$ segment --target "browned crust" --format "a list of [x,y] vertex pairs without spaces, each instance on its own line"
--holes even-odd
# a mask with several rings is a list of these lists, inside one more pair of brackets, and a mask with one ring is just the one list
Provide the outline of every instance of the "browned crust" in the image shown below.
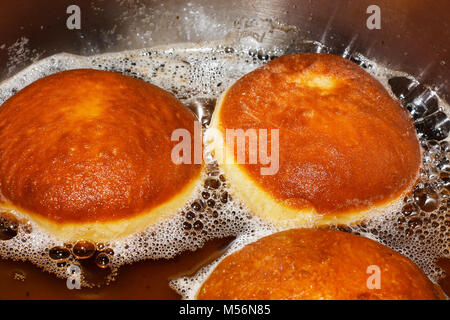
[[[400,254],[372,240],[343,232],[320,229],[292,229],[265,237],[228,256],[220,262],[200,289],[197,298],[202,299],[326,299],[436,299],[440,297],[435,291],[433,284],[413,262]],[[374,271],[367,272],[368,267],[376,265],[380,270],[380,289],[368,289],[367,281]]]
[[[263,192],[267,193],[282,206],[299,210],[311,208],[319,214],[332,215],[356,211],[391,201],[413,186],[417,178],[421,160],[420,148],[413,124],[407,111],[391,97],[381,84],[357,65],[341,57],[327,54],[299,54],[283,56],[244,76],[228,89],[218,106],[215,124],[222,133],[227,129],[279,129],[280,169],[275,175],[261,175],[260,168],[268,166],[259,164],[244,164],[239,166]],[[240,181],[230,181],[236,184]]]
[[171,160],[171,149],[177,142],[170,141],[173,130],[183,128],[192,133],[195,118],[191,112],[169,93],[151,84],[112,72],[83,69],[61,72],[39,80],[26,87],[4,103],[0,109],[0,188],[4,204],[9,204],[53,223],[77,223],[119,221],[151,210],[170,200],[199,177],[201,165],[176,165]]

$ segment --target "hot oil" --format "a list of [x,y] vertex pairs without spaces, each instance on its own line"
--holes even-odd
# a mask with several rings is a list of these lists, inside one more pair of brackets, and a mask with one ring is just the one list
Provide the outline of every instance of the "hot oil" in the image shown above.
[[[30,264],[2,261],[0,265],[2,292],[12,298],[179,298],[168,286],[169,279],[176,279],[171,284],[184,298],[193,298],[197,288],[220,259],[250,242],[278,230],[250,214],[245,205],[235,197],[233,190],[213,159],[209,156],[207,173],[195,194],[179,214],[136,235],[108,243],[64,243],[43,231],[31,221],[27,221],[19,212],[3,213],[6,217],[13,213],[19,223],[0,224],[0,253],[2,257],[28,261],[61,278],[66,278],[68,267],[74,265],[82,269],[82,285],[86,288],[79,290],[67,290],[66,281],[42,272]],[[420,179],[413,193],[405,198],[402,210],[391,209],[358,225],[350,227],[334,226],[341,229],[368,237],[387,245],[411,258],[435,283],[444,277],[443,268],[435,263],[437,259],[449,257],[449,223],[448,196],[450,191],[448,133],[450,127],[448,116],[449,109],[432,90],[424,87],[408,75],[383,68],[357,54],[346,52],[341,54],[359,64],[383,83],[390,92],[403,103],[413,116],[423,150],[424,163]],[[173,93],[195,113],[204,126],[208,127],[217,97],[238,78],[282,54],[296,52],[333,52],[320,43],[305,42],[295,47],[273,48],[269,50],[255,49],[253,42],[238,41],[233,43],[208,42],[199,44],[183,44],[87,57],[59,54],[40,61],[0,85],[0,103],[28,84],[44,76],[64,70],[82,68],[92,68],[118,72],[151,82]],[[230,237],[238,237],[226,252],[221,247],[228,242]],[[41,288],[52,287],[56,295]],[[149,263],[137,261],[152,259]],[[194,272],[206,264],[200,272]]]
[[[154,274],[152,291],[140,296],[129,296],[129,298],[165,298],[176,297],[175,293],[167,295],[169,275],[192,275],[204,262],[198,261],[186,269],[186,265],[200,252],[206,252],[208,262],[215,260],[221,251],[213,246],[228,237],[241,233],[252,233],[265,228],[264,224],[246,213],[242,206],[232,200],[226,181],[212,159],[197,192],[178,215],[139,234],[108,243],[96,244],[87,242],[65,243],[47,233],[19,212],[6,213],[24,221],[12,230],[4,229],[5,240],[0,243],[0,256],[17,260],[27,260],[60,278],[67,278],[70,266],[77,266],[81,271],[81,283],[84,289],[71,291],[67,289],[65,280],[58,280],[56,291],[67,290],[72,293],[56,295],[62,297],[90,297],[89,293],[101,291],[96,297],[127,297],[119,290],[115,296],[113,288],[126,288],[125,282],[139,284],[133,277],[141,277],[143,273]],[[62,54],[40,61],[2,84],[0,88],[0,103],[28,84],[42,77],[59,71],[78,68],[93,68],[118,72],[149,81],[172,92],[193,111],[206,127],[212,115],[216,96],[234,80],[264,63],[244,53],[233,55],[230,48],[212,48],[187,45],[177,48],[160,48],[89,57],[80,57]],[[48,298],[47,294],[39,295],[39,289],[49,276],[25,264],[26,269],[24,283],[39,283],[29,294],[32,298]],[[16,269],[20,264],[2,261],[2,275],[11,286],[23,286],[22,282],[10,281],[14,278],[8,270]],[[176,273],[167,273],[169,265],[174,265]],[[135,263],[149,258],[158,262]],[[213,239],[204,250],[197,250]],[[161,270],[151,268],[159,264]]]
[[[180,299],[179,295],[169,287],[168,280],[184,275],[190,275],[194,273],[201,267],[216,259],[225,250],[226,246],[234,238],[224,238],[209,242],[202,248],[194,252],[186,252],[170,260],[144,261],[125,266],[120,269],[120,276],[117,281],[113,281],[107,286],[103,285],[92,288],[86,288],[69,290],[66,285],[66,281],[57,278],[53,275],[41,270],[29,262],[16,262],[4,260],[0,260],[0,299]],[[98,284],[102,283],[107,272],[99,272],[96,280]],[[98,268],[93,270],[98,272]]]

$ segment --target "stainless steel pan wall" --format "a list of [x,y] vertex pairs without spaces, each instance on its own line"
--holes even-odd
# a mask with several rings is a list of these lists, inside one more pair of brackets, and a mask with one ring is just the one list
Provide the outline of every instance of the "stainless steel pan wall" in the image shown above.
[[[423,1],[417,0],[255,0],[240,1],[232,0],[153,1],[127,0],[16,0],[0,2],[0,79],[4,79],[28,65],[35,59],[51,55],[62,51],[79,54],[89,54],[139,48],[169,43],[218,39],[223,38],[241,24],[252,24],[256,19],[263,20],[267,19],[298,27],[298,41],[306,39],[320,41],[341,53],[350,43],[352,51],[357,51],[390,67],[407,72],[419,78],[422,83],[437,87],[441,96],[449,100],[450,90],[450,0]],[[81,30],[68,30],[66,26],[67,6],[75,4],[81,8]],[[369,30],[366,26],[367,6],[377,4],[381,10],[381,30]],[[281,40],[275,39],[276,35],[267,35],[264,40],[267,45]],[[259,33],[256,25],[254,33]]]

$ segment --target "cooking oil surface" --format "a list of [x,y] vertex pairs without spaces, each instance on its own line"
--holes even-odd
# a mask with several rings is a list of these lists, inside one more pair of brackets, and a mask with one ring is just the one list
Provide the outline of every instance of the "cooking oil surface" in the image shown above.
[[171,260],[143,261],[122,267],[117,281],[113,281],[108,285],[103,284],[105,277],[111,270],[99,270],[94,264],[92,260],[88,261],[91,283],[96,281],[97,285],[91,288],[86,288],[69,290],[64,280],[57,278],[52,274],[44,272],[29,262],[15,262],[7,260],[0,260],[0,299],[136,299],[180,299],[180,295],[170,288],[168,281],[179,276],[193,274],[201,267],[218,258],[232,238],[224,238],[211,241],[200,249],[194,252],[186,252]]
[[[70,277],[69,266],[78,266],[82,272],[82,286],[90,288],[71,298],[111,297],[100,293],[113,290],[128,278],[127,264],[149,259],[172,259],[165,262],[154,262],[182,271],[184,267],[176,264],[181,253],[186,257],[200,254],[198,250],[214,238],[237,237],[227,251],[209,246],[208,256],[213,258],[197,274],[176,273],[179,279],[171,275],[172,285],[184,298],[193,298],[197,288],[220,259],[248,243],[279,229],[253,216],[237,197],[213,158],[209,156],[208,169],[196,193],[179,215],[135,235],[107,243],[64,243],[41,229],[33,221],[29,221],[18,212],[3,212],[0,221],[0,257],[29,261],[41,268],[62,278]],[[359,64],[380,81],[409,111],[414,119],[423,152],[423,164],[420,179],[413,192],[404,199],[400,207],[396,206],[353,227],[333,226],[333,227],[374,239],[411,258],[435,283],[444,277],[443,268],[435,263],[439,259],[449,258],[450,215],[449,210],[450,181],[449,108],[431,89],[423,87],[413,78],[400,72],[389,70],[357,54],[346,52],[341,54]],[[195,113],[207,129],[217,97],[240,77],[282,54],[297,52],[334,52],[320,43],[307,41],[296,46],[267,48],[263,49],[254,46],[254,42],[240,39],[192,44],[183,44],[84,57],[67,54],[58,54],[38,62],[0,84],[0,103],[30,83],[42,77],[64,70],[83,68],[91,68],[118,72],[153,83],[173,93]],[[0,275],[8,278],[4,286],[19,286],[29,282],[46,282],[26,265],[21,272],[20,263],[1,262]],[[152,270],[147,263],[136,264],[136,277]],[[154,287],[148,297],[164,297],[166,290]],[[167,284],[169,275],[164,273],[160,278]],[[62,283],[61,290],[67,290],[65,280],[56,280]],[[0,291],[7,294],[7,287]]]

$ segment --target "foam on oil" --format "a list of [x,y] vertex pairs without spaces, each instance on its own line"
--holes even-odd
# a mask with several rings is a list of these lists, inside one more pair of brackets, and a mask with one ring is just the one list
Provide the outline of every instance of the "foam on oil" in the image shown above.
[[[448,119],[449,108],[433,91],[425,88],[413,98],[407,89],[420,87],[418,82],[406,74],[386,69],[359,55],[345,56],[358,63],[374,76],[397,98],[401,99],[415,119],[419,138],[423,148],[423,165],[420,180],[412,194],[394,204],[383,213],[370,214],[365,222],[351,227],[333,226],[338,228],[372,238],[406,255],[419,265],[433,281],[442,276],[442,272],[434,263],[437,257],[449,256],[449,223],[448,197],[450,193],[450,182],[448,129],[442,126],[442,113]],[[59,54],[40,61],[0,84],[0,104],[27,85],[40,78],[63,70],[89,68],[113,71],[151,82],[173,93],[195,113],[206,128],[209,123],[216,100],[225,89],[242,76],[278,56],[287,52],[285,47],[266,50],[255,48],[253,42],[240,42],[231,44],[224,42],[207,42],[199,44],[183,44],[85,57],[63,54]],[[105,244],[95,244],[94,254],[99,267],[107,266],[115,270],[124,264],[146,259],[171,258],[185,250],[195,250],[211,239],[233,235],[237,237],[224,256],[202,270],[194,277],[182,278],[172,282],[172,286],[186,298],[193,298],[201,283],[222,258],[247,244],[266,235],[281,230],[252,215],[236,196],[212,157],[208,155],[209,163],[202,185],[178,215],[149,228],[143,232]],[[66,270],[69,264],[80,264],[81,258],[75,244],[66,244],[46,232],[17,212],[12,212],[17,218],[17,224],[8,227],[0,218],[0,227],[12,231],[11,238],[0,241],[0,256],[30,261],[47,271],[55,273],[58,277],[67,277]],[[331,50],[319,43],[305,42],[304,47],[299,47],[298,52],[326,52]],[[398,83],[391,84],[391,79],[398,79],[408,87],[402,89]],[[430,100],[437,105],[437,110],[429,114]],[[84,281],[83,285],[90,286],[89,281]],[[403,97],[397,92],[406,92]]]

